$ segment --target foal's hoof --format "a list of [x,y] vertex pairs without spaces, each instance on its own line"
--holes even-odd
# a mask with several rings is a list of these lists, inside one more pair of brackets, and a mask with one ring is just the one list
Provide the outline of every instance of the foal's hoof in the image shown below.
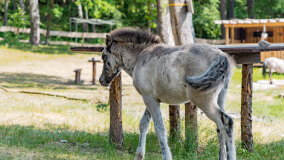
[[270,84],[273,84],[273,82],[270,82]]
[[134,160],[143,160],[144,158],[144,156],[140,154],[136,154],[136,156]]

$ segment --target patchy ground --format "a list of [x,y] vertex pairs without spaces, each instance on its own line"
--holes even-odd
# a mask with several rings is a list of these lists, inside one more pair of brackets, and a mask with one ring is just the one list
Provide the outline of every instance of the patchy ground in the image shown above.
[[[86,62],[93,57],[100,60],[100,54],[74,54],[60,48],[44,47],[26,49],[24,48],[16,49],[0,46],[0,86],[11,92],[0,89],[0,157],[6,159],[129,159],[133,159],[138,141],[138,124],[145,108],[141,97],[132,86],[132,80],[127,74],[123,73],[123,126],[125,133],[124,152],[118,152],[108,143],[109,113],[107,105],[108,101],[108,89],[99,85],[91,85],[91,64]],[[238,159],[282,159],[284,143],[284,130],[282,126],[284,122],[284,100],[278,97],[279,93],[283,92],[282,83],[284,76],[273,74],[275,84],[281,85],[265,88],[267,80],[262,78],[261,69],[255,67],[254,72],[253,115],[253,131],[255,143],[255,153],[248,153],[240,147],[240,97],[241,69],[236,67],[227,98],[226,108],[235,120],[235,131],[237,146]],[[172,147],[175,159],[216,159],[218,152],[218,143],[214,125],[203,113],[199,111],[198,119],[199,123],[199,156],[195,157],[183,148]],[[152,122],[148,139],[146,159],[160,159],[160,153]],[[30,91],[62,95],[70,97],[88,99],[89,101],[68,100],[64,98],[52,96],[17,93],[19,91]],[[74,84],[74,71],[77,67],[83,69],[81,78],[83,83],[78,85]],[[167,127],[169,122],[167,105],[161,104]],[[97,63],[97,80],[102,70],[102,63]],[[182,105],[181,110],[182,125],[184,122],[184,108]],[[67,140],[69,143],[60,143],[60,140]]]

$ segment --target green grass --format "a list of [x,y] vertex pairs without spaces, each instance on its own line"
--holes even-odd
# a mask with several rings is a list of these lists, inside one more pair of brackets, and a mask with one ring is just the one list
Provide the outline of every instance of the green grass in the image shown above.
[[[131,85],[123,86],[123,111],[124,145],[122,151],[116,150],[114,145],[109,142],[108,134],[109,126],[109,113],[108,100],[103,98],[108,96],[108,89],[99,85],[91,86],[80,84],[75,86],[72,81],[67,81],[59,75],[12,72],[0,72],[0,85],[12,91],[17,90],[23,90],[55,93],[73,97],[80,94],[79,97],[89,99],[89,102],[67,100],[62,98],[39,95],[33,95],[0,91],[0,159],[79,159],[114,159],[134,159],[139,137],[139,121],[145,107],[141,98]],[[253,121],[254,152],[250,153],[243,149],[240,140],[240,120],[235,118],[235,135],[237,150],[237,159],[251,160],[266,159],[284,159],[284,131],[283,127],[284,119],[284,100],[278,97],[279,92],[283,92],[283,87],[278,89],[258,90],[253,92],[253,116],[257,119]],[[21,46],[0,46],[0,67],[7,67],[29,62],[39,62],[35,67],[40,68],[40,64],[50,60],[56,62],[56,59],[70,59],[74,58],[76,63],[78,58],[89,59],[87,55],[69,53],[68,47],[60,46],[44,46],[34,47],[27,45]],[[184,141],[184,133],[180,143],[173,142],[170,144],[174,159],[212,160],[218,158],[218,143],[215,125],[202,114],[198,114],[198,121],[199,144],[197,153],[192,150],[192,141]],[[228,112],[240,113],[241,69],[236,67],[231,83],[226,104]],[[155,134],[153,123],[151,121],[149,133],[147,137],[146,160],[161,159],[161,153],[157,138]],[[254,68],[253,81],[263,80],[261,68]],[[161,104],[165,123],[168,130],[169,122],[167,105]],[[273,79],[284,79],[283,75],[273,73]],[[181,114],[181,124],[184,124],[184,116]],[[61,143],[60,140],[67,140],[67,143]],[[184,112],[183,105],[180,113]],[[92,99],[97,99],[93,104]],[[182,134],[185,128],[182,126]]]

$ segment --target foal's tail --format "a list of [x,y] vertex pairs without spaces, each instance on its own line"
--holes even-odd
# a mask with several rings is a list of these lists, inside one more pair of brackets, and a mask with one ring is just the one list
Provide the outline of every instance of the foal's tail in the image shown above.
[[206,72],[199,76],[190,77],[186,77],[186,81],[191,87],[195,89],[199,89],[201,91],[205,91],[207,90],[216,88],[223,84],[224,84],[224,82],[228,81],[231,75],[231,70],[232,66],[230,58],[226,56],[222,55],[221,57],[220,55],[208,69]]
[[267,62],[268,64],[267,60],[264,60],[263,65],[263,77],[266,77],[266,74]]

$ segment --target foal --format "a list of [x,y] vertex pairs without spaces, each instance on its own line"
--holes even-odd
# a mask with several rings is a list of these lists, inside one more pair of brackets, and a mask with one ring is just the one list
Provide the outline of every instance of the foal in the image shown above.
[[195,44],[173,47],[161,43],[158,37],[152,34],[140,30],[130,29],[116,29],[106,36],[106,46],[103,51],[102,58],[104,62],[103,70],[99,80],[102,86],[108,86],[113,79],[117,76],[122,69],[130,75],[133,79],[133,84],[137,91],[143,98],[146,108],[139,127],[140,131],[139,144],[136,153],[136,160],[144,159],[145,149],[146,137],[151,119],[153,118],[155,130],[159,141],[162,153],[163,160],[171,160],[172,156],[167,141],[167,136],[162,117],[160,106],[160,102],[171,104],[178,104],[185,103],[191,100],[197,106],[217,125],[217,132],[220,145],[219,160],[236,160],[236,155],[234,142],[233,125],[233,119],[224,112],[224,104],[226,92],[231,76],[232,62],[229,56],[215,47],[209,45]]
[[284,73],[284,60],[282,59],[280,59],[275,57],[272,57],[265,59],[263,63],[263,75],[265,78],[266,74],[266,66],[269,70],[270,85],[271,83],[272,85],[272,80],[271,75],[273,72],[282,73]]

